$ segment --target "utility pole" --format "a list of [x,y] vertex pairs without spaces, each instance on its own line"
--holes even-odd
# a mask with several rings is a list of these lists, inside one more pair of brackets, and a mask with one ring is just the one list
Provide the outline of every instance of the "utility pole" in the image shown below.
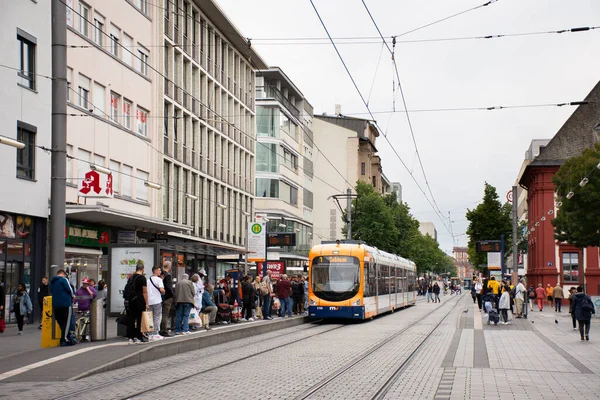
[[518,226],[518,215],[517,190],[517,186],[512,186],[512,196],[513,200],[512,205],[512,240],[513,264],[512,268],[513,276],[513,281],[518,275],[518,234],[517,230]]
[[349,187],[346,192],[347,194],[347,238],[348,240],[352,239],[352,191]]
[[52,29],[51,33],[52,41],[52,115],[51,190],[50,235],[50,253],[51,277],[64,265],[65,244],[66,194],[66,137],[67,87],[66,74],[67,70],[66,59],[66,5],[60,0],[52,0],[51,7]]

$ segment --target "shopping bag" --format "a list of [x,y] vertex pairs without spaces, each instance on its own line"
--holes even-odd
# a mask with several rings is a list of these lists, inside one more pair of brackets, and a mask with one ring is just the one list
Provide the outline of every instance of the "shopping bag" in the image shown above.
[[208,328],[210,319],[210,316],[211,315],[202,313],[201,316],[202,326],[206,328]]
[[193,307],[190,312],[188,320],[188,325],[193,326],[199,326],[202,324],[202,320],[199,315],[199,313],[195,307]]
[[4,314],[2,311],[0,314],[0,333],[3,333],[5,330],[5,325]]
[[272,306],[273,310],[277,310],[280,309],[281,305],[280,301],[276,296],[273,301],[273,305]]
[[116,322],[120,325],[128,326],[128,318],[127,314],[125,310],[123,310],[123,312],[116,318]]
[[255,310],[255,317],[258,318],[262,318],[262,308],[260,307],[256,307]]
[[141,332],[146,333],[154,332],[153,319],[153,313],[150,311],[146,311],[142,313],[142,316],[140,330]]

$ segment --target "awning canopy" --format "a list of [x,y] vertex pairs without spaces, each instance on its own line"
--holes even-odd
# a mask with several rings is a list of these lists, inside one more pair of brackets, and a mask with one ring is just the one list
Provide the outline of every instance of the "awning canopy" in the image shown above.
[[208,240],[186,234],[171,232],[167,235],[172,237],[182,239],[181,242],[169,242],[160,244],[162,249],[171,250],[179,252],[185,252],[216,256],[235,253],[242,254],[246,253],[248,251],[243,247],[234,245],[211,240]]
[[125,230],[145,230],[157,232],[189,231],[190,227],[183,225],[159,219],[120,210],[99,205],[66,205],[66,216],[75,219],[79,221],[105,225],[119,227]]

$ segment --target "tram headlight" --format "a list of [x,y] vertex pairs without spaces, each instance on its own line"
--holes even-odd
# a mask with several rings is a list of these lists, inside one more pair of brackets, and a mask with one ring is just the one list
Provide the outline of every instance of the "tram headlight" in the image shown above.
[[357,299],[356,301],[351,304],[354,306],[360,306],[361,304],[361,299]]
[[312,299],[309,300],[309,305],[314,306],[318,304]]

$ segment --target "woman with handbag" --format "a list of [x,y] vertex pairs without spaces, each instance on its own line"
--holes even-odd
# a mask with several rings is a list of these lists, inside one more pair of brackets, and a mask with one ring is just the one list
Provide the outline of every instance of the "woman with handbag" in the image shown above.
[[245,275],[242,280],[242,301],[243,305],[242,310],[242,321],[247,321],[251,322],[255,320],[252,317],[252,312],[255,306],[255,299],[254,301],[255,293],[254,287],[251,281],[250,276]]
[[18,335],[23,335],[24,317],[32,313],[32,304],[29,296],[25,289],[25,285],[21,283],[18,285],[17,292],[13,296],[11,300],[11,307],[10,312],[14,312],[17,321],[18,329]]

